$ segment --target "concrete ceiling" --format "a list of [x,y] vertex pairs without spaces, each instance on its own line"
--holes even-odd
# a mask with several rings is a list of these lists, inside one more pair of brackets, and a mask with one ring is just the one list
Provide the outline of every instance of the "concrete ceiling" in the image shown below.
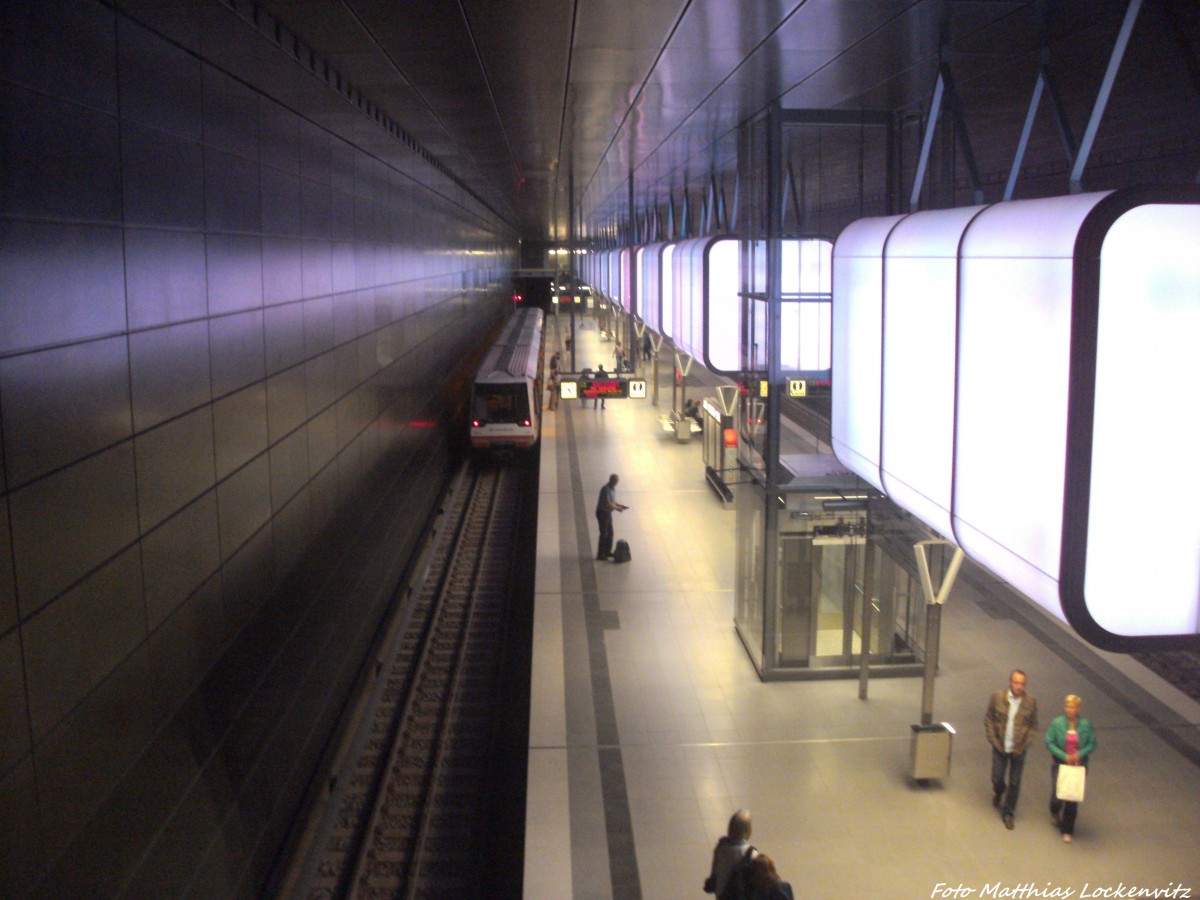
[[[918,117],[926,111],[941,60],[952,69],[983,168],[1000,170],[1011,160],[1041,58],[1051,62],[1076,139],[1082,133],[1128,2],[939,0],[357,0],[217,0],[191,5],[161,0],[125,0],[125,9],[195,47],[233,73],[360,143],[379,139],[364,135],[363,111],[393,121],[449,175],[526,240],[565,240],[571,214],[584,231],[628,216],[631,198],[638,209],[717,179],[733,179],[737,125],[776,100],[788,108],[874,110]],[[1125,100],[1128,135],[1148,94],[1171,106],[1196,109],[1200,90],[1186,35],[1200,33],[1197,4],[1160,0],[1140,17],[1116,94]],[[1043,116],[1041,142],[1035,133],[1031,155],[1064,153],[1049,116]],[[1181,139],[1195,141],[1194,121]],[[1132,138],[1137,145],[1166,137]]]

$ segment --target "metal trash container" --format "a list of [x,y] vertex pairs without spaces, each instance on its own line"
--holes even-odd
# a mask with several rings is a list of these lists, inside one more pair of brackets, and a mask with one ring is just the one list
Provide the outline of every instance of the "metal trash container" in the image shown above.
[[925,725],[912,724],[911,754],[912,758],[912,777],[919,781],[936,778],[946,778],[949,773],[954,729],[947,723],[938,723]]

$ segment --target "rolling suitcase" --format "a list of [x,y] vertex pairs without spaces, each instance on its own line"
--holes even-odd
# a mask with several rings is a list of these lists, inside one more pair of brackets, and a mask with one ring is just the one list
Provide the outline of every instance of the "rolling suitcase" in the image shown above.
[[631,555],[629,546],[626,540],[622,539],[617,541],[614,549],[613,558],[613,563],[624,563],[631,560]]

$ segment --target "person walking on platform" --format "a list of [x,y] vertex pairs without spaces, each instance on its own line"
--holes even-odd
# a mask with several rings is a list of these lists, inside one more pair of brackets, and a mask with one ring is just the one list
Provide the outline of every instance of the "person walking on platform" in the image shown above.
[[[601,363],[598,368],[595,374],[595,380],[600,381],[607,379],[608,375]],[[598,403],[600,410],[605,409],[605,399],[602,395],[593,396],[593,408],[595,409]]]
[[650,361],[652,357],[653,349],[652,339],[648,330],[643,334],[642,347],[642,356],[644,361]]
[[618,375],[623,371],[625,359],[625,351],[622,342],[616,341],[613,353],[615,361],[615,370]]
[[751,813],[745,809],[739,809],[730,818],[726,834],[719,839],[714,849],[710,873],[704,884],[704,891],[721,897],[729,895],[729,880],[741,866],[746,865],[757,855],[757,851],[749,842],[752,829]]
[[1018,801],[1026,751],[1037,729],[1037,703],[1026,691],[1027,676],[1022,670],[1013,670],[1010,675],[1008,688],[995,692],[990,699],[984,718],[985,732],[992,747],[992,763],[993,807],[999,807],[1005,828],[1013,830],[1015,810]]
[[1072,694],[1065,697],[1065,714],[1054,718],[1043,739],[1052,756],[1050,813],[1054,822],[1059,828],[1064,842],[1071,843],[1080,802],[1059,798],[1058,779],[1060,766],[1087,767],[1089,758],[1096,746],[1094,729],[1090,720],[1079,715],[1082,703],[1080,696]]
[[549,394],[548,403],[548,408],[552,411],[557,409],[559,398],[559,386],[560,382],[559,375],[556,368],[552,368],[547,385]]
[[615,474],[611,474],[608,480],[600,490],[595,514],[599,524],[600,532],[597,560],[605,560],[612,557],[613,540],[614,536],[612,520],[613,511],[622,511],[628,508],[616,501],[615,490],[620,478]]

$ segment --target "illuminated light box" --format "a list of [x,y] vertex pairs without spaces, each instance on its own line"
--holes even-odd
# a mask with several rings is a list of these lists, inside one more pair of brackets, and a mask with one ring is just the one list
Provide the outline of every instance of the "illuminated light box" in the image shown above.
[[858,220],[845,228],[835,243],[833,255],[833,285],[835,307],[833,319],[832,350],[834,387],[831,400],[831,434],[834,451],[842,462],[878,489],[883,490],[879,469],[881,444],[883,247],[891,230],[902,216]]
[[830,355],[832,320],[831,274],[832,270],[832,241],[815,238],[786,239],[781,242],[781,291],[785,302],[781,305],[780,366],[784,372],[826,373],[830,368]]
[[[688,240],[667,246],[663,254],[663,332],[677,345],[715,372],[732,373],[741,372],[741,250],[737,239],[708,237]],[[832,321],[830,294],[832,243],[824,239],[783,240],[783,293],[791,298],[781,306],[781,367],[786,371],[826,371],[830,368]]]
[[664,252],[668,245],[661,243],[656,243],[637,248],[636,265],[638,280],[637,305],[637,313],[645,324],[652,330],[657,331],[661,329],[661,315],[663,291],[663,266]]
[[884,248],[882,290],[884,350],[882,364],[882,406],[880,476],[884,491],[897,503],[944,535],[951,533],[950,518],[955,418],[945,412],[954,409],[958,283],[958,247],[964,233],[981,207],[907,215],[892,227]]
[[[833,447],[839,459],[999,575],[1101,648],[1120,650],[1200,646],[1200,525],[1192,512],[1200,502],[1200,477],[1193,459],[1200,434],[1190,393],[1200,380],[1200,189],[1186,188],[1075,195],[856,222],[843,232],[834,248],[834,344]],[[915,407],[895,379],[908,378],[923,359],[928,362],[928,390]],[[961,237],[952,253],[955,303],[945,303],[947,250],[957,229]],[[946,360],[953,360],[954,384],[946,391]]]
[[673,309],[674,298],[673,285],[673,259],[676,245],[672,243],[664,246],[661,257],[660,278],[660,320],[658,328],[661,334],[669,335],[673,327],[674,318]]
[[676,345],[714,371],[732,373],[740,369],[740,250],[738,239],[709,237],[682,241],[675,245],[671,258],[671,314],[668,322],[664,321],[664,331]]

